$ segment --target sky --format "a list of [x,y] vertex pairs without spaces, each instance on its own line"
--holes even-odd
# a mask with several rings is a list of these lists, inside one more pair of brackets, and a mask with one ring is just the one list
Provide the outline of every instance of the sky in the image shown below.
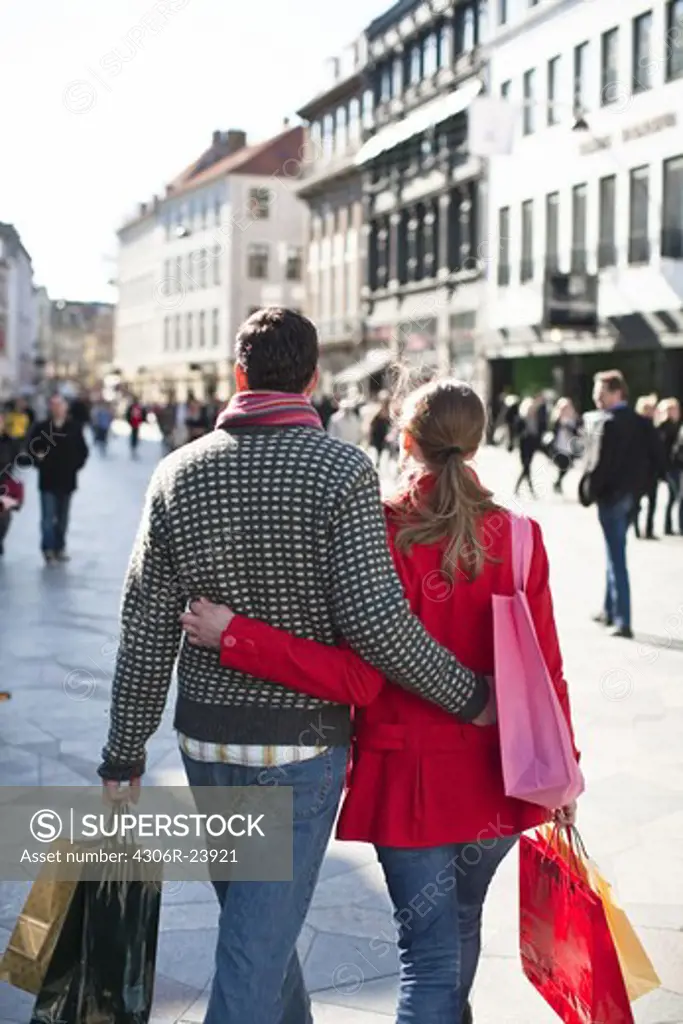
[[301,104],[325,87],[325,59],[341,51],[373,18],[390,5],[389,0],[347,0],[333,5],[325,0],[118,0],[114,3],[81,0],[2,0],[0,27],[0,221],[14,223],[33,261],[35,282],[46,286],[51,297],[95,301],[115,301],[115,290],[107,285],[116,275],[117,228],[138,203],[150,198],[208,146],[214,129],[243,128],[252,142],[276,133]]

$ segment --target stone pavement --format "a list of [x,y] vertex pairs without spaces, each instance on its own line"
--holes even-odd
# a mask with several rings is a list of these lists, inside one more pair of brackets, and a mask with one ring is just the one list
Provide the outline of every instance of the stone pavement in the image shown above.
[[[637,642],[611,639],[588,620],[602,597],[603,553],[594,513],[551,493],[547,462],[539,458],[537,476],[540,500],[527,506],[542,522],[550,554],[555,601],[588,787],[579,820],[587,847],[614,886],[659,970],[664,987],[635,1005],[638,1024],[683,1024],[683,778],[683,538],[673,538],[654,543],[630,541]],[[100,461],[94,452],[74,501],[70,540],[73,562],[46,570],[38,557],[36,489],[31,481],[26,508],[13,524],[0,570],[0,635],[2,683],[13,691],[13,699],[0,707],[0,784],[91,784],[105,732],[109,683],[115,654],[120,587],[147,480],[159,450],[152,441],[143,444],[140,462],[130,462],[123,440],[116,439],[109,459]],[[314,995],[316,1024],[389,1024],[395,1007],[397,962],[394,948],[382,941],[393,932],[389,905],[371,847],[332,843],[300,943],[308,984]],[[212,892],[200,883],[165,886],[154,1022],[202,1021],[216,935],[216,907]],[[557,1019],[521,975],[517,954],[516,859],[511,855],[494,883],[486,913],[485,948],[474,1000],[476,1024],[543,1024]],[[150,781],[167,784],[183,780],[168,713],[150,748]],[[480,458],[480,471],[503,499],[510,493],[516,461],[504,452],[486,450]],[[0,883],[0,949],[4,946],[26,891],[18,884]],[[0,1024],[29,1021],[31,999],[0,984]]]

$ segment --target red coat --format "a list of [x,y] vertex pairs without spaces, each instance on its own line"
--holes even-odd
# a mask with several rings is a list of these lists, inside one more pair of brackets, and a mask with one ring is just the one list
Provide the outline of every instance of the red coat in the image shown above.
[[[516,834],[544,822],[548,814],[537,806],[505,797],[497,726],[482,728],[461,722],[437,706],[389,682],[352,651],[294,637],[258,621],[236,616],[223,636],[222,663],[311,695],[356,706],[354,743],[347,792],[338,824],[338,838],[399,847],[427,847]],[[407,554],[398,552],[394,543],[397,527],[391,512],[387,513],[389,537],[395,563],[411,607],[433,637],[476,672],[494,675],[492,595],[514,593],[510,548],[510,518],[503,510],[488,513],[480,524],[489,557],[481,574],[472,583],[460,578],[452,585],[440,571],[444,545],[414,546]],[[527,588],[528,601],[549,672],[571,729],[570,711],[548,580],[548,561],[539,525],[533,522],[534,550]]]

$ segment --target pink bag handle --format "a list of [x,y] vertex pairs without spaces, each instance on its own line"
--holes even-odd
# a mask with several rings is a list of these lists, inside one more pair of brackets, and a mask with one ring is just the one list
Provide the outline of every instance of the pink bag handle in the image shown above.
[[533,551],[533,535],[531,522],[527,517],[511,514],[511,539],[514,583],[516,591],[524,593],[528,581]]

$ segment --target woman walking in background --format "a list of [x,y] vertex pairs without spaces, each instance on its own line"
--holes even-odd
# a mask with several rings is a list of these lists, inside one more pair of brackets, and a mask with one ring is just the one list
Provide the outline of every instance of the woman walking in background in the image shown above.
[[547,414],[544,396],[540,393],[533,398],[525,398],[521,403],[519,409],[518,429],[519,433],[519,447],[522,469],[513,493],[518,496],[522,483],[526,481],[532,496],[536,498],[531,475],[531,469],[534,456],[541,449],[541,441],[547,425]]
[[577,456],[577,441],[580,424],[580,419],[571,399],[564,397],[558,400],[553,411],[551,419],[551,427],[553,434],[552,454],[554,462],[558,470],[558,475],[554,485],[554,491],[562,494],[562,482]]
[[95,404],[92,410],[91,419],[91,424],[93,432],[93,440],[95,445],[102,455],[106,455],[110,430],[113,419],[113,414],[110,404],[102,400],[98,400]]
[[645,490],[638,499],[633,514],[634,529],[636,537],[641,538],[641,533],[639,521],[643,500],[647,500],[647,513],[645,539],[653,540],[658,539],[654,533],[654,525],[660,480],[665,478],[665,459],[664,450],[661,438],[655,429],[655,418],[658,406],[657,394],[651,394],[637,398],[634,411],[647,421],[644,425],[646,433],[649,456],[646,475]]
[[[338,826],[339,839],[374,843],[394,906],[402,968],[397,1024],[469,1024],[473,1020],[469,999],[480,955],[482,910],[492,877],[522,832],[550,816],[542,808],[505,796],[497,725],[465,725],[415,694],[392,684],[351,650],[316,643],[232,613],[230,609],[200,599],[181,619],[191,643],[221,648],[221,662],[259,679],[268,679],[304,693],[356,706],[354,746],[347,793]],[[480,482],[470,464],[486,433],[484,404],[467,384],[451,380],[425,385],[407,399],[401,420],[402,461],[409,464],[396,496],[385,505],[390,547],[410,606],[434,638],[477,672],[494,674],[493,595],[514,593],[510,513],[495,504],[491,491]],[[533,522],[533,553],[526,591],[536,631],[555,690],[570,726],[570,709],[549,589],[548,562],[539,526]],[[416,895],[435,891],[439,896],[414,913]],[[559,822],[574,821],[574,805],[555,812]]]
[[[680,509],[683,463],[678,464],[682,454],[680,440],[682,427],[681,422],[681,406],[677,398],[667,398],[659,403],[655,416],[655,426],[663,447],[666,460],[668,496],[665,518],[664,534],[669,536],[674,534],[673,516],[677,503]],[[683,535],[683,515],[679,515],[678,530]]]

